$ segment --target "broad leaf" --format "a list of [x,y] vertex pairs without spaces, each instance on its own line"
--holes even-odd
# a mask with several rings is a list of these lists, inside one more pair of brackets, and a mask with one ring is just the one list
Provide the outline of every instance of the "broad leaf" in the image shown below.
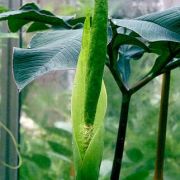
[[114,48],[118,48],[118,50],[120,46],[125,44],[138,46],[142,48],[143,49],[145,49],[143,50],[147,52],[151,51],[149,49],[144,42],[143,42],[138,39],[128,35],[124,34],[120,34],[122,33],[118,34],[117,34],[115,39],[114,40],[113,44],[112,45],[114,50]]
[[[27,49],[14,48],[13,61],[13,68],[14,76],[17,86],[20,91],[27,85],[37,78],[49,72],[59,70],[76,69],[77,61],[80,50],[82,34],[82,29],[78,29],[76,30],[56,30],[48,32],[38,33],[32,39],[29,45],[29,48]],[[111,33],[109,33],[109,42],[111,39]]]
[[[154,13],[131,20],[121,19],[116,19],[112,20],[115,25],[129,29],[133,31],[138,34],[145,39],[151,42],[156,41],[165,41],[180,42],[180,36],[179,32],[180,22],[180,7],[176,7],[162,12]],[[121,29],[119,29],[120,31],[121,33]]]
[[33,22],[27,30],[27,32],[33,32],[37,31],[46,30],[50,28],[50,26],[46,24],[39,22],[34,22],[34,24]]
[[150,46],[149,47],[151,52],[153,53],[157,53],[159,56],[156,60],[154,65],[150,71],[145,77],[146,77],[150,74],[153,73],[154,75],[159,73],[166,65],[170,61],[175,57],[178,55],[178,51],[180,39],[180,7],[177,7],[161,12],[154,13],[139,17],[135,19],[129,20],[113,20],[113,23],[121,27],[117,29],[120,34],[122,31],[122,27],[126,28],[133,31],[129,33],[129,36],[133,36],[137,37],[137,35],[141,36],[143,38],[148,41],[149,41]]
[[43,169],[49,169],[51,165],[51,159],[50,161],[49,157],[46,156],[41,154],[33,154],[31,157],[27,156],[29,157],[25,157],[35,163],[36,165]]
[[58,30],[60,31],[55,31],[43,33],[39,33],[35,36],[33,38],[30,44],[30,49],[24,49],[16,48],[14,49],[13,62],[14,77],[16,81],[18,89],[21,91],[24,87],[35,79],[51,71],[69,69],[74,69],[76,66],[79,53],[80,49],[81,42],[82,30]]
[[164,11],[148,14],[137,18],[135,19],[146,21],[155,23],[165,28],[169,27],[167,28],[170,30],[176,32],[179,34],[180,32],[180,7],[175,7],[168,9]]
[[140,162],[143,158],[143,155],[140,149],[134,148],[132,148],[128,150],[127,149],[126,153],[129,159],[134,162],[136,163]]
[[52,150],[56,153],[64,156],[69,157],[73,154],[72,153],[71,149],[69,149],[63,145],[56,142],[50,141],[48,141],[48,143]]
[[[68,18],[60,17],[56,16],[50,12],[45,10],[40,9],[36,4],[32,3],[28,3],[20,8],[19,10],[11,11],[0,14],[0,21],[4,20],[8,20],[8,24],[11,32],[16,32],[23,26],[31,22],[42,23],[43,25],[46,24],[54,26],[59,26],[63,28],[71,28],[71,27],[66,21],[70,19]],[[34,30],[39,30],[36,25],[36,29]],[[32,27],[29,29],[33,29]],[[42,29],[42,27],[39,28]]]

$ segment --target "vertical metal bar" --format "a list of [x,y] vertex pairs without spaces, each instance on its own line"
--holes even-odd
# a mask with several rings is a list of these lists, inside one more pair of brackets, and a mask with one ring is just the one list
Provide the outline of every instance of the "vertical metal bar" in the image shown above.
[[[21,139],[20,136],[21,138],[20,134],[21,136],[20,131],[20,127],[21,129],[20,124],[21,111],[22,99],[22,95],[23,94],[19,93],[19,103],[18,101],[19,105],[18,103],[19,107],[18,120],[18,144],[22,143],[21,142]],[[23,31],[21,27],[19,34],[19,47],[22,48],[23,46]],[[17,174],[17,179],[20,179],[20,173],[19,168]],[[20,0],[20,8],[23,4],[23,0]]]
[[[12,71],[12,58],[13,48],[14,46],[18,46],[18,40],[12,39],[7,39],[9,40],[4,40],[3,44],[6,44],[6,47],[3,47],[2,52],[1,65],[2,63],[1,76],[0,74],[1,80],[1,100],[0,119],[12,133],[17,141],[18,141],[18,116],[19,112],[18,97],[18,93],[15,85],[13,80]],[[13,165],[13,166],[18,164],[18,158],[16,153],[15,148],[8,134],[2,130],[0,136],[1,138],[0,143],[1,141],[0,150],[0,156],[1,160],[9,164]],[[4,166],[0,165],[0,180],[18,180],[17,173],[19,171],[10,169]],[[11,9],[16,9],[20,6],[18,1],[10,0],[0,0],[4,3],[3,4],[7,6]],[[5,26],[4,31],[8,32],[7,31],[7,28]]]

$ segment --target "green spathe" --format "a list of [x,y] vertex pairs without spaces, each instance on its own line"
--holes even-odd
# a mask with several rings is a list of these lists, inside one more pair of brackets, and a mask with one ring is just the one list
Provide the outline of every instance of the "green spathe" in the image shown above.
[[90,20],[90,15],[87,16],[84,26],[83,36],[82,43],[81,51],[79,56],[74,85],[72,99],[72,109],[73,131],[74,154],[76,174],[76,180],[94,180],[98,179],[100,163],[102,158],[103,148],[103,133],[104,129],[103,120],[105,115],[107,104],[107,98],[104,83],[102,79],[106,57],[107,33],[107,23],[108,9],[107,0],[96,0],[95,3],[94,14],[92,20],[92,26]]

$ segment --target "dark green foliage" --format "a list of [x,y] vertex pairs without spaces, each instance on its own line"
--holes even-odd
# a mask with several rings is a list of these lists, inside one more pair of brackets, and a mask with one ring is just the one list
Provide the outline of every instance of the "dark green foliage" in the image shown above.
[[[114,19],[110,21],[108,29],[112,29],[111,35],[108,43],[107,64],[122,93],[129,97],[143,87],[158,75],[175,68],[179,66],[180,43],[180,8],[178,7],[161,12],[150,14],[130,20],[118,19]],[[84,17],[80,18],[66,17],[58,17],[47,11],[42,10],[34,4],[27,4],[19,10],[0,14],[0,20],[8,20],[9,27],[12,32],[16,31],[24,25],[30,22],[33,22],[28,31],[44,30],[50,28],[60,28],[68,30],[62,30],[43,33],[37,35],[32,39],[29,49],[15,49],[14,58],[14,76],[19,89],[21,90],[33,80],[51,71],[58,70],[75,68],[80,49],[81,43],[82,29],[72,30],[72,28],[82,28],[84,21]],[[123,172],[124,180],[142,179],[152,178],[154,152],[156,147],[154,139],[155,123],[155,119],[157,115],[157,108],[151,102],[149,95],[148,98],[142,94],[137,96],[139,99],[132,103],[133,111],[138,112],[145,107],[149,106],[149,113],[146,115],[136,112],[134,117],[130,111],[129,131],[131,130],[128,141],[127,147],[123,163],[125,167]],[[153,64],[148,72],[137,79],[130,75],[137,69],[144,72],[145,62],[135,61],[130,60],[144,59],[149,52],[156,55],[155,63],[150,62],[149,64]],[[67,148],[51,140],[48,140],[49,147],[56,153],[66,156],[71,156],[71,151]],[[168,155],[173,153],[172,147],[176,146],[177,142],[169,132],[168,142],[170,138],[173,144],[169,144],[166,157],[170,158],[171,166],[176,170],[177,166],[173,158]],[[64,136],[64,132],[59,134],[57,129],[50,129],[46,131]],[[99,50],[106,48],[104,44],[102,49],[100,41],[99,48],[94,52],[98,56]],[[174,137],[178,134],[176,128],[173,124],[169,125],[174,128]],[[128,81],[132,78],[138,81],[131,85]],[[48,164],[48,158],[44,158],[46,167],[50,166],[50,161]],[[167,174],[173,174],[174,170],[170,170],[166,167]],[[152,130],[154,134],[150,133],[151,129],[146,124],[153,124]],[[114,134],[113,130],[107,127],[109,133]],[[173,122],[178,118],[171,114],[174,119],[170,121]],[[37,156],[31,160],[36,164]],[[136,62],[141,64],[141,68],[135,65]],[[152,94],[153,93],[148,88],[145,90]],[[133,132],[133,127],[136,127],[137,132]],[[114,149],[114,145],[110,144],[109,147]],[[136,140],[139,146],[133,141]],[[153,61],[151,57],[147,59]],[[69,133],[68,138],[72,137]],[[142,149],[138,148],[141,144]],[[151,84],[154,88],[155,89],[155,85]],[[110,125],[114,124],[110,121]],[[140,127],[137,128],[137,123]],[[141,136],[144,132],[144,137]],[[150,129],[143,129],[145,127]]]
[[72,151],[71,151],[66,147],[56,142],[50,141],[48,141],[48,143],[52,149],[53,151],[57,153],[68,157],[72,155]]
[[38,77],[42,75],[51,71],[69,69],[74,69],[76,66],[79,53],[80,49],[82,30],[64,30],[59,31],[55,31],[43,33],[39,33],[35,36],[33,38],[30,43],[30,49],[24,49],[14,48],[14,76],[19,90],[21,90],[28,84]]
[[51,162],[50,158],[47,157],[47,156],[40,154],[34,154],[30,157],[26,157],[27,159],[33,162],[39,166],[40,168],[45,169],[49,169],[51,166]]
[[126,153],[129,159],[134,162],[137,163],[143,159],[143,155],[140,149],[134,148],[132,148],[128,150],[127,149]]
[[[64,17],[55,16],[55,15],[48,11],[40,9],[36,4],[32,3],[28,3],[20,8],[20,9],[15,11],[11,11],[0,14],[0,21],[7,20],[8,20],[8,22],[9,28],[11,32],[16,32],[25,25],[32,22],[32,23],[27,31],[32,32],[30,31],[35,31],[40,30],[47,29],[51,27],[56,26],[60,27],[64,29],[71,29],[71,25],[69,24],[68,23],[69,20],[74,18],[72,16]],[[49,25],[51,26],[46,26]]]

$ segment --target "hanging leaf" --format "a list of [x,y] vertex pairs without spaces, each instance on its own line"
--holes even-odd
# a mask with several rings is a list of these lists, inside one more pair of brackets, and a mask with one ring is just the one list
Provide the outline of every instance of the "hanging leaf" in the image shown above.
[[[36,4],[32,3],[27,3],[18,10],[5,12],[0,14],[0,21],[7,20],[8,20],[8,22],[9,28],[11,32],[16,32],[25,25],[31,22],[41,23],[43,26],[47,24],[49,25],[62,27],[63,28],[69,29],[72,27],[66,22],[70,20],[69,15],[68,18],[64,17],[60,17],[56,16],[50,12],[45,10],[40,9]],[[40,30],[38,29],[37,29],[37,25],[35,30]],[[43,29],[41,28],[43,27],[39,26],[40,29]],[[72,16],[71,18],[73,18]],[[31,28],[32,30],[32,27]]]
[[156,23],[161,26],[165,28],[169,27],[168,28],[168,29],[174,32],[180,33],[180,7],[174,7],[163,11],[149,14],[141,16],[135,19],[139,20],[151,22]]
[[[13,70],[14,76],[17,86],[20,91],[27,85],[37,78],[51,71],[59,70],[76,69],[77,61],[80,50],[82,34],[82,29],[78,29],[76,30],[56,30],[47,32],[39,33],[34,36],[31,41],[28,49],[14,48],[13,59]],[[111,34],[109,32],[109,42],[111,38]]]
[[45,30],[50,29],[50,26],[46,24],[39,22],[35,22],[31,24],[27,30],[27,32],[32,32]]
[[136,38],[129,35],[123,34],[117,34],[114,40],[112,45],[113,49],[115,48],[120,49],[118,48],[122,45],[134,45],[139,47],[143,49],[145,50],[143,51],[150,52],[150,50],[146,44],[140,40]]
[[27,85],[35,79],[49,72],[57,70],[74,69],[76,66],[81,44],[82,30],[61,30],[57,31],[39,33],[35,36],[33,38],[30,44],[30,49],[25,49],[15,48],[13,58],[13,65],[14,77],[16,81],[17,86],[20,91]]
[[[180,7],[176,7],[162,12],[154,13],[134,19],[130,20],[122,19],[114,19],[112,20],[115,25],[129,29],[133,31],[138,34],[145,39],[151,42],[158,41],[165,41],[180,42],[180,29],[179,31],[180,23]],[[121,29],[118,30],[121,32]]]
[[[147,41],[149,41],[149,48],[152,53],[155,53],[159,55],[159,56],[156,60],[154,65],[150,71],[145,77],[146,77],[152,73],[154,74],[154,75],[159,73],[166,65],[170,61],[175,57],[178,55],[177,51],[179,47],[180,37],[180,7],[176,7],[160,12],[154,13],[139,17],[135,19],[129,20],[122,20],[120,19],[112,20],[114,24],[121,27],[117,29],[119,33],[122,33],[122,27],[128,29],[133,32],[128,32],[128,35],[131,36],[137,37],[137,35],[141,36],[143,38]],[[129,65],[127,61],[127,66]],[[174,53],[176,54],[174,57]]]

